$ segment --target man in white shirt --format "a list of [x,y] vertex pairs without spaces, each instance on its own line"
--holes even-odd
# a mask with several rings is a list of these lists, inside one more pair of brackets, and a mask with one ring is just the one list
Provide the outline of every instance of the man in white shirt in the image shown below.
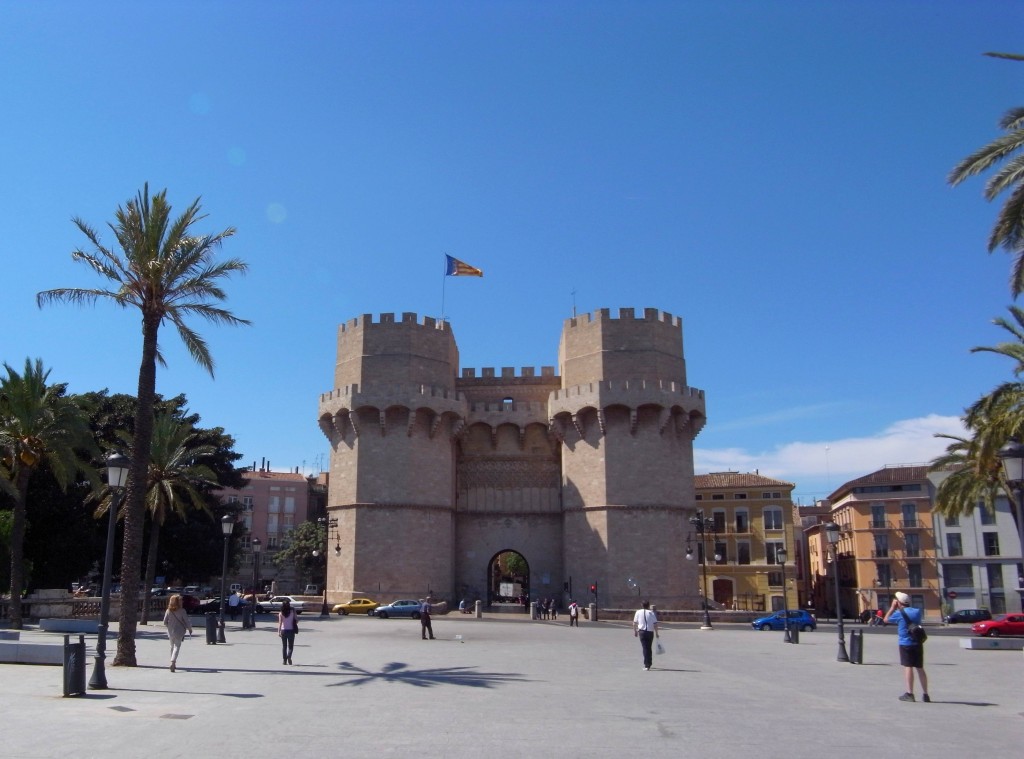
[[645,600],[642,604],[642,608],[636,611],[633,621],[634,636],[639,637],[643,651],[644,671],[650,671],[652,664],[652,653],[653,641],[658,635],[658,621],[655,613],[650,610],[650,602]]

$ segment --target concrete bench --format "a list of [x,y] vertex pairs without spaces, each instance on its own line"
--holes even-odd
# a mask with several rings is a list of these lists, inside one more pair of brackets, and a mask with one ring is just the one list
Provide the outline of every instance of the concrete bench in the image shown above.
[[1024,650],[1024,638],[982,637],[975,637],[971,638],[960,638],[959,642],[960,648],[972,650]]
[[0,663],[37,664],[63,666],[63,644],[28,643],[18,642],[0,641]]
[[16,630],[0,630],[0,641],[16,641],[20,639],[20,631]]
[[40,619],[39,628],[46,632],[71,633],[98,634],[99,620],[85,619]]

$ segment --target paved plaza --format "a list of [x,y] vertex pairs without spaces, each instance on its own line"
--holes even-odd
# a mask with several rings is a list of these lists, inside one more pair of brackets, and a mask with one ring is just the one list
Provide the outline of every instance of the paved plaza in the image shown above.
[[[249,632],[229,621],[226,644],[207,645],[202,629],[185,641],[175,674],[167,671],[167,643],[162,626],[140,627],[138,668],[106,668],[110,689],[63,699],[60,667],[0,664],[0,709],[5,721],[3,757],[284,757],[306,755],[479,757],[587,756],[800,757],[864,757],[880,752],[932,758],[1018,754],[1024,735],[1024,658],[1020,651],[972,651],[959,648],[957,634],[936,630],[927,643],[926,661],[933,703],[900,703],[903,680],[892,630],[866,631],[863,666],[836,662],[836,633],[831,625],[801,636],[799,645],[784,644],[782,633],[758,632],[741,625],[720,625],[708,632],[692,624],[665,625],[661,639],[667,649],[650,672],[643,671],[640,647],[627,622],[582,622],[580,629],[506,614],[480,619],[458,614],[434,618],[435,641],[422,641],[416,620],[302,616],[292,666],[282,665],[276,626],[267,617]],[[23,641],[62,640],[60,635],[26,630]],[[94,636],[88,636],[90,674]]]

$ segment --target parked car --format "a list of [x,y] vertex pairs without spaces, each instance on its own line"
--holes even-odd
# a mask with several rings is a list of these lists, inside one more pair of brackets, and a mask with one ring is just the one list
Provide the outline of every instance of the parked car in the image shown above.
[[197,612],[198,614],[219,613],[220,609],[220,598],[209,598],[211,599],[200,600]]
[[994,637],[1005,635],[1024,635],[1024,614],[1020,613],[998,615],[993,619],[980,621],[973,624],[971,630],[976,635]]
[[201,602],[196,596],[188,594],[182,594],[182,606],[187,614],[194,614],[199,613]]
[[284,601],[288,600],[296,614],[301,614],[304,610],[304,602],[297,600],[293,597],[289,596],[275,596],[268,600],[258,600],[256,603],[256,613],[274,613],[279,612]]
[[381,606],[379,603],[366,598],[356,598],[347,602],[334,605],[331,611],[340,615],[357,614],[361,614],[372,615],[377,608]]
[[780,631],[786,628],[786,618],[788,615],[788,627],[797,628],[804,632],[816,630],[817,623],[814,616],[803,610],[787,610],[775,612],[771,615],[758,618],[752,621],[752,627],[757,630],[773,630]]
[[415,619],[420,618],[420,602],[416,600],[406,599],[401,599],[384,606],[380,606],[371,613],[375,616],[385,619],[389,617],[409,617]]
[[947,624],[962,623],[973,623],[992,619],[992,615],[988,609],[962,609],[947,615],[946,620]]

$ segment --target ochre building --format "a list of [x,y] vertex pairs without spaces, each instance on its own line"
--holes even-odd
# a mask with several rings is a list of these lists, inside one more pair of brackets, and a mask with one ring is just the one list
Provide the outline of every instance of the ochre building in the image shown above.
[[685,546],[694,510],[693,441],[705,423],[704,391],[687,386],[681,319],[659,310],[622,308],[615,317],[607,308],[564,321],[556,368],[459,369],[459,354],[450,323],[412,314],[364,315],[339,326],[334,389],[320,396],[318,423],[331,444],[328,515],[336,520],[340,555],[329,551],[328,596],[332,602],[363,595],[382,601],[423,596],[505,606],[539,598],[595,600],[602,606],[633,606],[640,595],[665,608],[694,608],[698,601],[695,563],[685,561]]

